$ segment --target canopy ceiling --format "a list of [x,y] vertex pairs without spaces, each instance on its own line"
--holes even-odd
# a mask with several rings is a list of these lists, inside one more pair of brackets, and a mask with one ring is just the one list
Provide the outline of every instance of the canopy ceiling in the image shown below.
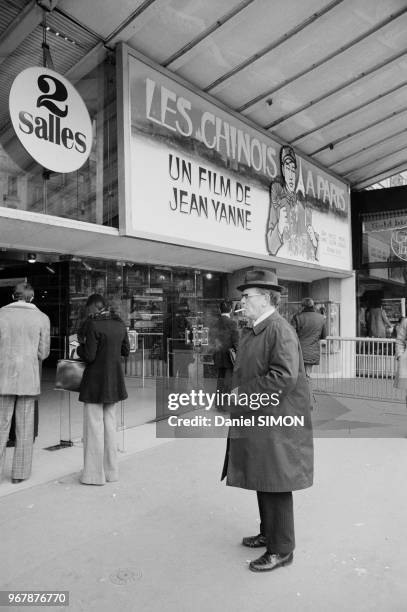
[[73,80],[83,74],[119,42],[123,41],[164,67],[248,118],[279,140],[292,144],[296,150],[348,181],[353,189],[362,189],[389,176],[407,169],[407,0],[206,0],[40,0],[0,0],[0,134],[8,122],[8,93],[15,74],[28,66],[42,64],[43,12],[38,4],[53,10],[47,15],[48,39],[55,69]]

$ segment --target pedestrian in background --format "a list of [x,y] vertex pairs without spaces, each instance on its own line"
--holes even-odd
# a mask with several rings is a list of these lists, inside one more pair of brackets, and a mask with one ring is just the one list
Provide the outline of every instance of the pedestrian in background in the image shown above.
[[32,467],[34,424],[34,409],[35,399],[40,393],[40,362],[48,356],[50,351],[50,319],[32,303],[34,292],[32,286],[27,283],[20,283],[14,288],[13,297],[14,301],[0,309],[0,473],[3,466],[6,446],[9,434],[13,413],[15,412],[16,440],[12,468],[12,483],[18,483],[30,478]]
[[[271,571],[292,562],[295,545],[293,502],[292,491],[311,487],[313,480],[313,444],[309,389],[306,379],[298,339],[292,327],[276,310],[279,303],[282,287],[278,285],[276,274],[267,270],[252,270],[246,274],[245,283],[237,288],[242,292],[241,302],[247,318],[253,322],[253,326],[243,330],[238,349],[233,376],[233,392],[238,398],[242,393],[249,397],[268,394],[271,400],[253,409],[245,402],[238,403],[232,410],[232,418],[249,417],[255,414],[255,418],[270,416],[286,418],[303,417],[304,426],[265,426],[257,425],[244,427],[234,426],[230,428],[222,479],[226,477],[226,485],[257,491],[260,519],[260,534],[253,536],[243,537],[242,545],[253,548],[266,547],[266,553],[250,563],[249,569],[258,572]],[[270,395],[278,398],[277,403]]]
[[118,315],[110,311],[104,298],[98,294],[92,294],[87,301],[88,317],[82,327],[79,338],[82,342],[77,349],[78,356],[87,363],[81,383],[79,401],[84,402],[83,432],[84,468],[81,478],[82,484],[99,485],[118,480],[118,468],[116,430],[116,403],[127,398],[121,357],[129,355],[130,348],[127,331],[124,323]]
[[309,297],[302,299],[302,312],[293,316],[292,324],[297,333],[301,347],[306,376],[309,378],[313,365],[318,365],[320,362],[320,340],[326,339],[326,327],[324,315],[316,312],[313,299]]
[[190,315],[190,309],[187,301],[185,300],[176,305],[173,303],[169,305],[167,314],[163,322],[163,329],[164,349],[166,352],[166,359],[168,359],[167,370],[169,377],[177,378],[181,381],[181,385],[185,384],[187,388],[190,376],[189,367],[195,362],[192,340],[192,329],[188,319]]
[[402,318],[397,328],[397,336],[395,346],[395,356],[396,360],[395,373],[394,387],[406,392],[406,405],[407,403],[407,318]]
[[[214,364],[217,369],[217,390],[221,393],[230,393],[231,387],[233,368],[233,359],[231,355],[231,351],[237,351],[239,340],[239,334],[236,322],[231,317],[233,302],[225,300],[220,303],[219,308],[220,314],[212,330],[212,341],[215,348],[213,355]],[[218,409],[222,410],[223,406],[219,404]]]
[[381,298],[373,299],[366,313],[366,319],[368,334],[369,337],[378,338],[385,338],[393,332],[393,327],[382,305]]

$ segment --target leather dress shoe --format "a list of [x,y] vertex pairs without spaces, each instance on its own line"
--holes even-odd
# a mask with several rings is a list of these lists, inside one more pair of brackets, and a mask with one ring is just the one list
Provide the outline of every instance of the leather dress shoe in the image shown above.
[[262,547],[266,546],[266,538],[261,534],[257,534],[259,535],[244,537],[242,541],[242,545],[252,548],[255,548]]
[[271,571],[284,566],[291,564],[293,560],[293,552],[285,554],[273,553],[265,552],[263,555],[249,564],[249,568],[251,571],[258,572]]
[[13,484],[17,484],[23,482],[24,479],[14,478],[12,478],[11,481]]

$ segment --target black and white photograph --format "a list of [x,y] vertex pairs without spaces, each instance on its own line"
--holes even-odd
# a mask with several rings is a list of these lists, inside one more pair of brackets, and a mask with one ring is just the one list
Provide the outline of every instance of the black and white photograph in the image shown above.
[[274,608],[290,612],[404,612],[407,608],[407,486],[407,18],[407,0],[0,0],[0,609],[21,610],[42,608],[80,612],[254,612]]

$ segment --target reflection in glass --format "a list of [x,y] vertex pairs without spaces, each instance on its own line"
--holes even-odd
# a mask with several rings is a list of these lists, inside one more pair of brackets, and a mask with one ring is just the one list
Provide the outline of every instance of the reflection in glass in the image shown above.
[[0,127],[0,203],[4,207],[57,216],[103,225],[118,227],[117,166],[117,136],[115,86],[115,66],[110,62],[106,61],[92,70],[75,85],[85,102],[92,120],[93,132],[93,143],[90,157],[78,171],[65,174],[51,172],[38,165],[25,151],[15,135],[10,122]]

